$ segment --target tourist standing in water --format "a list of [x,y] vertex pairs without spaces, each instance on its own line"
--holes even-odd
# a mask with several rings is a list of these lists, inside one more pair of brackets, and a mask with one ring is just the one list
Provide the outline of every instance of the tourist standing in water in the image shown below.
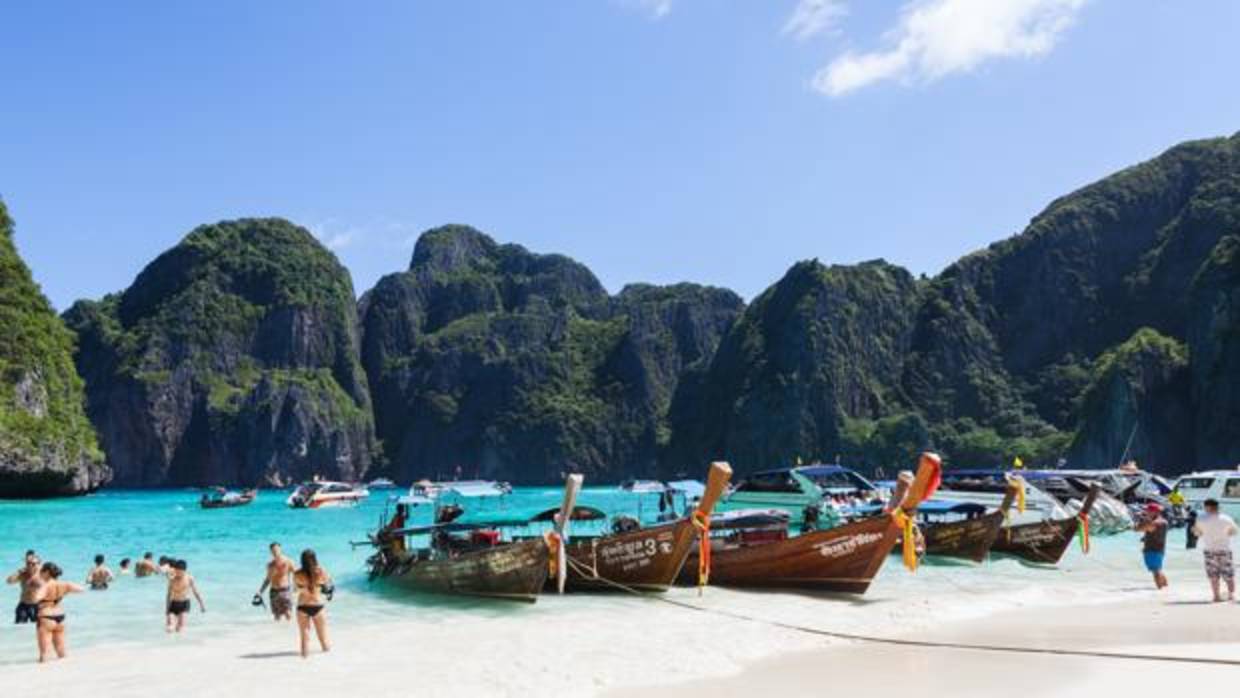
[[97,554],[94,559],[95,565],[88,574],[86,579],[86,583],[91,590],[106,590],[115,577],[112,572],[105,564],[105,556],[101,554]]
[[43,581],[38,598],[38,620],[36,635],[40,663],[47,661],[53,651],[58,658],[63,659],[66,655],[66,614],[61,601],[69,594],[81,592],[85,589],[76,584],[59,580],[63,570],[53,562],[45,562],[40,569],[40,575]]
[[205,604],[196,586],[195,580],[187,571],[187,562],[183,560],[174,560],[170,564],[166,602],[166,631],[170,633],[182,631],[185,625],[185,619],[191,608],[190,598],[191,594],[198,602],[201,612],[206,613]]
[[282,553],[282,548],[278,542],[272,542],[269,547],[271,558],[266,567],[266,576],[255,598],[255,605],[261,604],[263,591],[270,587],[270,610],[275,620],[292,620],[292,578],[297,565],[293,560]]
[[1204,515],[1199,517],[1193,529],[1198,538],[1203,549],[1205,568],[1213,593],[1213,600],[1218,603],[1223,600],[1220,587],[1222,581],[1226,581],[1228,592],[1228,600],[1234,600],[1235,590],[1234,566],[1231,545],[1231,538],[1236,535],[1238,529],[1233,519],[1219,511],[1219,502],[1213,498],[1204,501]]
[[1166,576],[1163,571],[1169,522],[1161,515],[1162,511],[1161,507],[1155,503],[1149,503],[1146,508],[1146,514],[1142,521],[1135,527],[1135,531],[1143,533],[1142,541],[1144,562],[1147,569],[1152,575],[1157,588],[1162,589],[1169,585]]
[[294,573],[294,583],[297,589],[297,619],[300,636],[300,651],[303,658],[308,656],[310,627],[312,624],[323,652],[327,652],[330,648],[327,630],[327,620],[325,606],[326,601],[330,599],[333,591],[331,577],[318,563],[316,555],[313,550],[307,549],[301,553],[301,568]]
[[144,554],[142,559],[137,562],[135,566],[135,576],[141,578],[155,575],[159,572],[159,568],[153,557],[153,553],[148,551]]
[[20,584],[20,598],[15,610],[15,624],[37,623],[38,615],[38,602],[39,594],[44,582],[40,572],[40,560],[33,550],[28,550],[25,555],[23,567],[6,578],[6,584]]

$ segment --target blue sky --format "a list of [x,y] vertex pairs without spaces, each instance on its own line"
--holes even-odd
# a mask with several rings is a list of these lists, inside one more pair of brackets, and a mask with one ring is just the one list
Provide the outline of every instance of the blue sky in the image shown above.
[[1170,3],[1153,0],[732,0],[600,0],[455,2],[18,3],[6,7],[0,30],[0,191],[16,220],[18,246],[56,307],[126,287],[140,268],[198,224],[242,216],[282,215],[313,229],[350,267],[359,294],[383,274],[405,269],[418,231],[447,222],[467,223],[536,251],[566,253],[589,265],[613,292],[630,281],[691,281],[727,286],[751,298],[800,258],[845,263],[881,257],[931,275],[966,252],[1016,232],[1052,198],[1184,140],[1240,131],[1238,3],[1222,0]]

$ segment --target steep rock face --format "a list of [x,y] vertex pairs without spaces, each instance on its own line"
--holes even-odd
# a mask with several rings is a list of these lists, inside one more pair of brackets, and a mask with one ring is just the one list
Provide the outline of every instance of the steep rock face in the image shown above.
[[[930,284],[918,316],[902,382],[906,396],[932,422],[937,440],[949,450],[988,432],[1039,458],[1050,459],[1066,445],[1074,429],[1077,404],[1092,378],[1096,359],[1146,326],[1173,338],[1185,338],[1192,308],[1190,292],[1195,274],[1222,237],[1236,228],[1240,196],[1240,136],[1181,144],[1151,161],[1122,171],[1052,203],[1023,233],[962,259]],[[1095,460],[1103,450],[1076,450],[1079,466],[1115,465]],[[1138,449],[1137,460],[1161,459],[1167,455]]]
[[704,362],[743,303],[732,292],[687,285],[668,287],[635,286],[611,299],[587,268],[563,256],[534,254],[516,245],[500,245],[481,233],[465,226],[449,226],[426,232],[417,243],[409,270],[383,278],[360,302],[364,364],[374,392],[378,433],[396,477],[474,475],[526,482],[549,482],[570,467],[596,477],[613,478],[653,469],[661,446],[667,442],[666,410],[681,374]]
[[1232,225],[1238,234],[1229,236],[1220,241],[1196,277],[1188,338],[1192,365],[1192,388],[1197,407],[1195,443],[1198,462],[1203,467],[1233,467],[1240,463],[1240,333],[1240,225]]
[[1165,472],[1176,472],[1191,468],[1196,462],[1193,438],[1194,413],[1190,389],[1188,352],[1184,344],[1148,328],[1142,328],[1121,345],[1103,354],[1097,362],[1094,378],[1083,394],[1076,432],[1068,457],[1070,462],[1119,463],[1129,454],[1143,454],[1142,467]]
[[699,382],[686,382],[673,407],[673,445],[665,465],[673,471],[714,458],[727,458],[742,469],[789,463],[796,459],[831,458],[845,447],[852,420],[874,420],[903,410],[897,391],[899,373],[906,351],[919,296],[916,281],[904,270],[880,261],[851,266],[824,266],[815,261],[795,264],[779,282],[755,299],[724,338],[705,375]]
[[200,227],[145,268],[126,291],[95,301],[79,301],[64,316],[80,338],[76,361],[87,387],[88,409],[120,486],[200,485],[213,483],[280,484],[314,475],[347,479],[360,478],[370,466],[374,442],[369,393],[358,355],[355,306],[348,272],[305,230],[281,219],[244,219]]
[[13,222],[4,203],[0,200],[0,328],[0,441],[0,498],[32,498],[79,494],[94,490],[108,481],[110,473],[96,444],[95,434],[85,415],[83,385],[73,366],[73,338],[40,290],[18,254],[13,239]]

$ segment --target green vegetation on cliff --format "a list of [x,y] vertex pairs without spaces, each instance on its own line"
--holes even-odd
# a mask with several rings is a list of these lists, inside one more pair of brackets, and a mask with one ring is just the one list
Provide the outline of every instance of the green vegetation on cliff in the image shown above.
[[466,473],[524,481],[554,481],[563,470],[578,469],[596,478],[617,479],[633,473],[651,473],[669,437],[667,411],[682,374],[704,367],[720,336],[742,305],[731,292],[685,284],[667,287],[634,286],[611,298],[587,268],[563,256],[534,254],[516,245],[502,245],[466,226],[448,226],[426,232],[418,241],[408,272],[387,276],[362,298],[363,358],[375,398],[377,430],[396,477],[451,475],[458,466]]
[[13,239],[13,224],[4,202],[0,200],[0,327],[4,328],[0,335],[0,495],[29,497],[81,493],[101,485],[107,477],[93,429],[85,414],[83,386],[73,364],[73,338],[33,280],[30,271],[19,257]]
[[316,474],[339,477],[361,476],[369,466],[374,445],[369,396],[356,347],[356,312],[348,272],[306,230],[279,219],[246,219],[199,227],[145,268],[126,291],[97,301],[80,301],[64,316],[79,335],[78,365],[86,380],[90,410],[120,484],[280,483]]

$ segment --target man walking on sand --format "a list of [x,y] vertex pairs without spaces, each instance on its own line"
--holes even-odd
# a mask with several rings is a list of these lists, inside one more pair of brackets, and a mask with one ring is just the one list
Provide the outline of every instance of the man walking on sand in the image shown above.
[[1208,498],[1203,504],[1205,512],[1196,522],[1193,531],[1199,538],[1204,555],[1205,569],[1211,585],[1214,602],[1222,602],[1220,581],[1225,580],[1228,588],[1228,600],[1233,601],[1235,597],[1235,579],[1233,559],[1231,548],[1231,539],[1238,531],[1235,521],[1229,516],[1220,512],[1218,500]]
[[266,576],[263,583],[255,597],[256,601],[255,605],[261,604],[263,591],[270,587],[270,610],[275,620],[292,620],[292,577],[296,567],[296,563],[283,554],[279,543],[273,542],[269,547],[271,558],[266,567]]

